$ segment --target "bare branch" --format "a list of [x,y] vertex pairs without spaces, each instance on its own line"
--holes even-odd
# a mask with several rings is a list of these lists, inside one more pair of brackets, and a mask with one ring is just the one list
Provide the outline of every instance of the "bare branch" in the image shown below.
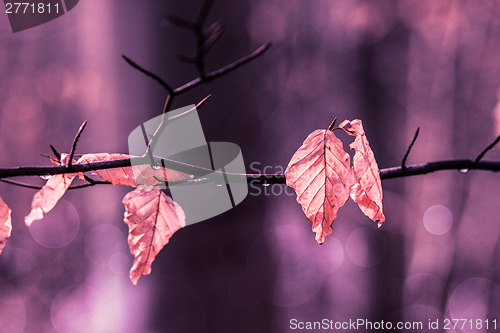
[[[64,166],[34,167],[0,168],[0,178],[4,178],[22,176],[39,176],[91,171],[131,166],[131,160],[136,165],[146,165],[150,164],[150,159],[142,157],[133,157],[130,159],[125,159],[74,165],[70,171]],[[456,170],[469,169],[473,165],[474,161],[470,159],[458,159],[454,160],[443,160],[408,166],[404,169],[400,166],[396,167],[381,169],[380,174],[382,180],[395,178],[399,178],[425,174],[442,170]],[[284,174],[252,174],[226,173],[229,181],[237,181],[245,176],[247,181],[257,184],[263,183],[272,184],[283,184],[286,182]],[[209,173],[219,173],[209,168],[205,168],[181,162],[163,158],[165,167],[171,169],[187,173],[199,177],[203,177]],[[475,167],[476,170],[492,171],[496,172],[500,171],[500,161],[479,161]],[[187,181],[186,184],[195,184],[206,180],[202,179],[194,179],[191,181]],[[78,188],[104,183],[95,181],[95,184],[85,184],[86,186],[78,185]]]
[[198,86],[202,83],[207,82],[222,76],[236,69],[257,58],[263,54],[272,46],[272,42],[268,42],[260,47],[250,54],[246,56],[241,58],[236,61],[217,70],[210,72],[206,74],[206,81],[198,77],[187,83],[179,87],[174,89],[174,94],[178,95]]
[[174,93],[174,89],[169,86],[166,82],[157,75],[145,69],[132,60],[123,54],[122,57],[130,66],[134,68],[156,81],[170,94]]

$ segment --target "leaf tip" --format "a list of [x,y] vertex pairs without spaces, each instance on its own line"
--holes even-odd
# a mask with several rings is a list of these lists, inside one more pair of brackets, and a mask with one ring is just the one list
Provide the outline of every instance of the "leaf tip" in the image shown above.
[[33,222],[43,219],[43,211],[41,208],[37,207],[33,208],[29,215],[25,216],[25,218],[24,220],[27,227],[29,227],[31,226]]

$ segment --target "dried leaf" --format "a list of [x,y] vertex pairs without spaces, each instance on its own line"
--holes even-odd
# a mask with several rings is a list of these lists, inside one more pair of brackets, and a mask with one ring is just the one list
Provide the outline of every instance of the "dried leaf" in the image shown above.
[[307,137],[303,144],[296,152],[289,163],[285,173],[287,185],[293,188],[297,195],[297,201],[301,206],[306,216],[313,224],[312,229],[316,234],[317,243],[323,243],[326,236],[332,233],[332,224],[337,215],[337,211],[349,199],[349,190],[354,182],[354,178],[350,168],[350,156],[344,151],[342,142],[329,130],[316,130]]
[[45,214],[52,210],[61,197],[62,197],[71,184],[71,183],[76,176],[76,174],[59,174],[51,177],[43,187],[34,195],[31,206],[32,208],[30,214],[25,217],[25,222],[28,227],[36,220],[41,220]]
[[[382,188],[379,169],[373,153],[370,147],[364,131],[361,120],[356,119],[352,121],[345,120],[338,126],[344,128],[347,133],[355,137],[354,142],[350,144],[350,148],[355,150],[353,161],[353,169],[356,181],[351,190],[351,197],[358,205],[364,214],[379,224],[379,228],[385,220],[385,217],[382,210]],[[349,124],[351,128],[346,128]]]
[[12,229],[11,218],[11,209],[6,205],[4,201],[0,198],[0,254],[1,254],[5,246],[7,241],[11,234]]
[[[114,185],[122,185],[134,187],[137,187],[137,183],[147,186],[153,186],[159,183],[158,180],[167,181],[179,181],[193,178],[192,176],[178,171],[165,168],[154,169],[149,165],[141,165],[137,166],[122,167],[109,169],[97,170],[93,172],[105,181],[109,181]],[[97,153],[95,154],[85,154],[75,163],[78,164],[91,163],[116,160],[123,159],[127,159],[131,157],[130,155],[122,154]]]
[[[123,185],[127,186],[136,187],[137,185],[133,176],[132,167],[123,167],[119,168],[107,169],[92,171],[105,181],[109,181],[114,185]],[[97,154],[86,154],[80,157],[76,163],[77,164],[93,163],[123,159],[127,159],[131,156],[123,154],[95,153]]]
[[130,272],[130,278],[134,286],[142,275],[150,274],[152,263],[159,252],[169,241],[169,240],[176,231],[185,226],[185,215],[181,207],[159,189],[153,189],[137,188],[126,195],[122,201],[125,207],[124,222],[128,225],[129,229],[128,243],[132,254],[134,255],[134,262]]

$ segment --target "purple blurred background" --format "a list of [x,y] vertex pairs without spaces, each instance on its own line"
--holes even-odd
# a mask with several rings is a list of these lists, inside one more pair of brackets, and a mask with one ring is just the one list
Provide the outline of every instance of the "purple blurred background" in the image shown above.
[[[36,191],[0,183],[0,195],[13,211],[13,234],[0,258],[0,332],[103,332],[107,333],[214,332],[290,332],[290,320],[307,321],[333,320],[412,321],[423,322],[422,332],[430,331],[427,322],[446,318],[483,320],[482,329],[466,327],[449,332],[486,332],[484,319],[500,321],[500,179],[496,173],[443,171],[427,175],[383,181],[386,222],[380,230],[349,201],[334,222],[334,232],[320,247],[291,190],[282,185],[250,186],[248,199],[229,212],[178,231],[153,263],[152,274],[141,278],[137,286],[132,286],[127,274],[133,259],[128,251],[121,199],[131,189],[105,185],[68,192],[52,212],[28,230],[23,221]],[[500,60],[500,1],[245,0],[241,1],[217,0],[208,21],[222,20],[227,30],[206,59],[210,71],[247,54],[272,39],[275,44],[263,57],[224,77],[178,97],[172,108],[196,103],[210,93],[214,96],[199,112],[207,141],[228,141],[240,145],[248,172],[281,173],[296,149],[313,129],[328,127],[332,119],[362,119],[380,168],[398,166],[418,126],[421,133],[410,155],[409,164],[452,158],[473,158],[500,133]],[[137,126],[162,112],[165,93],[155,82],[129,67],[120,57],[123,53],[177,87],[197,76],[194,66],[179,62],[177,54],[193,54],[196,44],[192,34],[167,22],[167,13],[195,20],[202,1],[86,0],[58,19],[25,31],[12,34],[6,14],[0,13],[0,166],[48,165],[49,143],[66,153],[81,122],[89,120],[76,152],[127,152],[127,135]],[[492,149],[485,159],[500,160],[499,149]],[[45,180],[35,177],[19,180],[42,185]]]

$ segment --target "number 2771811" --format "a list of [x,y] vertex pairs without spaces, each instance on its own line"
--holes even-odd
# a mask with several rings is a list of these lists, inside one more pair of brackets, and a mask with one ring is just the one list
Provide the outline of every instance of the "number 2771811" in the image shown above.
[[61,9],[60,8],[59,3],[53,4],[47,3],[47,4],[39,2],[40,3],[30,2],[5,2],[6,13],[9,14],[58,14]]

